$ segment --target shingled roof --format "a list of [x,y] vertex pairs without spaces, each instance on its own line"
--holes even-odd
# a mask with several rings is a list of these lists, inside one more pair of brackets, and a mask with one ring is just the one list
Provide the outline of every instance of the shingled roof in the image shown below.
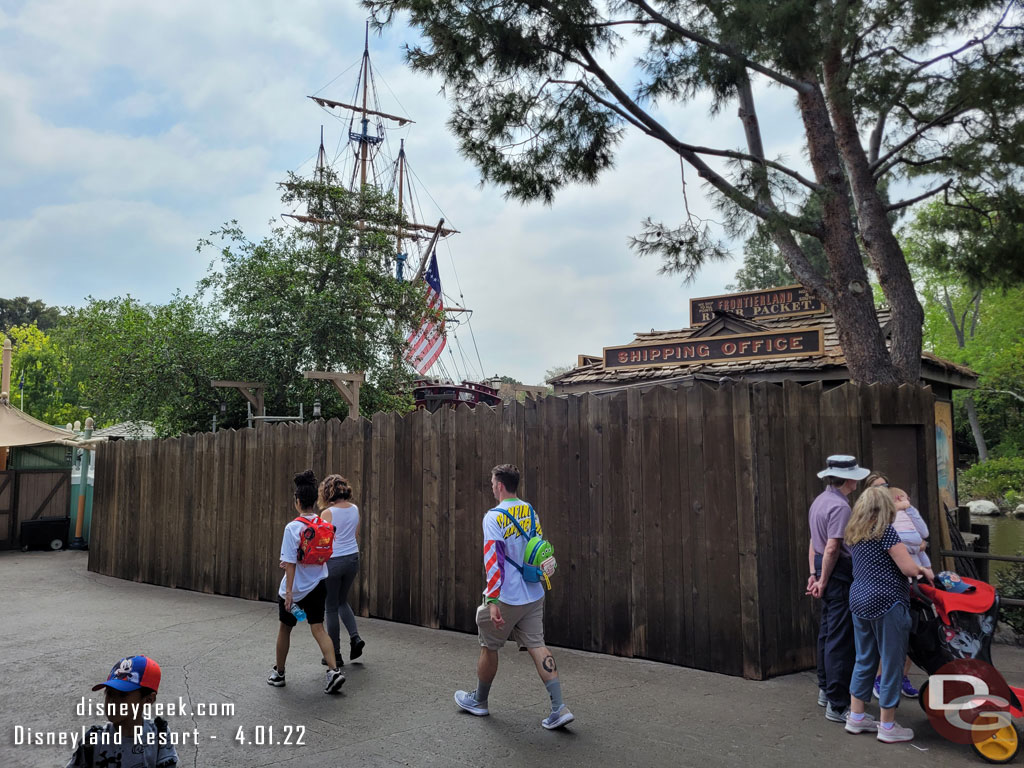
[[[633,344],[684,341],[703,336],[747,331],[772,331],[821,327],[823,331],[824,347],[821,355],[798,357],[786,357],[760,360],[740,359],[688,364],[652,366],[626,369],[605,369],[601,362],[580,366],[550,380],[556,392],[602,389],[648,383],[659,383],[683,378],[718,379],[723,377],[777,380],[788,378],[808,380],[849,378],[846,360],[841,347],[834,318],[831,314],[779,318],[743,319],[724,313],[719,314],[710,324],[685,329],[637,333]],[[939,381],[963,388],[973,388],[978,375],[969,368],[941,358],[925,351],[922,355],[922,379]],[[891,316],[890,309],[882,308],[876,312],[883,331],[887,329]]]

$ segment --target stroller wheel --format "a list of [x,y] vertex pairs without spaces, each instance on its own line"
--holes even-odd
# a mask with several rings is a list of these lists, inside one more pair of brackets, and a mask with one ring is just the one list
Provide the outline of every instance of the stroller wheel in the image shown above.
[[1007,763],[1015,758],[1020,748],[1020,737],[1015,727],[1011,724],[1007,724],[993,732],[988,732],[985,738],[972,744],[973,750],[988,763],[1002,764]]
[[929,713],[926,707],[926,703],[928,700],[928,693],[927,693],[929,682],[926,680],[920,688],[917,701],[923,712],[928,716]]

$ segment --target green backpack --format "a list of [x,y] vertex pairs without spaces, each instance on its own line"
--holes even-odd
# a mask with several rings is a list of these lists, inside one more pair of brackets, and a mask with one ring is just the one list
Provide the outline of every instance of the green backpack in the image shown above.
[[554,574],[557,564],[554,557],[552,544],[536,534],[536,518],[532,505],[528,505],[530,510],[530,535],[528,536],[513,515],[509,514],[506,510],[494,509],[505,513],[506,517],[512,524],[523,538],[527,539],[523,564],[519,564],[506,555],[506,562],[510,563],[522,574],[524,581],[531,583],[537,583],[543,580],[549,591],[551,586],[549,577]]

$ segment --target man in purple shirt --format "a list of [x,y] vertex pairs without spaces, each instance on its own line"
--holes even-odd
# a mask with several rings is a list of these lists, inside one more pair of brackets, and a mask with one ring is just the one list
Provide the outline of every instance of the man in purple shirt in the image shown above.
[[848,498],[870,471],[857,465],[855,457],[844,455],[828,456],[826,469],[818,473],[818,477],[828,481],[828,486],[811,504],[808,517],[811,534],[808,553],[810,574],[806,593],[821,599],[821,616],[817,648],[817,670],[819,689],[818,705],[826,707],[826,719],[844,724],[850,701],[849,687],[856,656],[853,626],[849,605],[849,591],[853,578],[852,563],[849,549],[844,542],[845,529],[852,512]]

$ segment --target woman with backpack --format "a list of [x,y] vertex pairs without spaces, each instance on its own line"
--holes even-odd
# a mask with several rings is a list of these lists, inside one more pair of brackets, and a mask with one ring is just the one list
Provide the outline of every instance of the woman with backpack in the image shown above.
[[[328,573],[326,583],[326,621],[327,629],[339,666],[343,665],[340,647],[340,623],[344,623],[350,637],[350,660],[355,660],[361,656],[365,643],[359,636],[354,613],[348,602],[349,592],[359,570],[359,551],[357,537],[359,522],[359,509],[351,500],[352,490],[347,480],[337,473],[325,477],[319,488],[319,504],[323,520],[333,523],[336,532],[334,537],[332,558],[328,561]],[[322,663],[327,663],[326,656]]]
[[328,569],[326,563],[332,552],[334,532],[329,520],[323,520],[317,515],[316,506],[318,491],[316,479],[311,469],[294,476],[294,506],[298,516],[285,526],[280,551],[281,566],[285,571],[279,590],[279,628],[276,646],[276,664],[267,680],[268,684],[275,687],[285,687],[285,665],[290,646],[291,631],[301,619],[308,619],[310,629],[323,654],[328,667],[324,692],[330,694],[339,691],[346,679],[337,667],[332,645],[323,625]]

